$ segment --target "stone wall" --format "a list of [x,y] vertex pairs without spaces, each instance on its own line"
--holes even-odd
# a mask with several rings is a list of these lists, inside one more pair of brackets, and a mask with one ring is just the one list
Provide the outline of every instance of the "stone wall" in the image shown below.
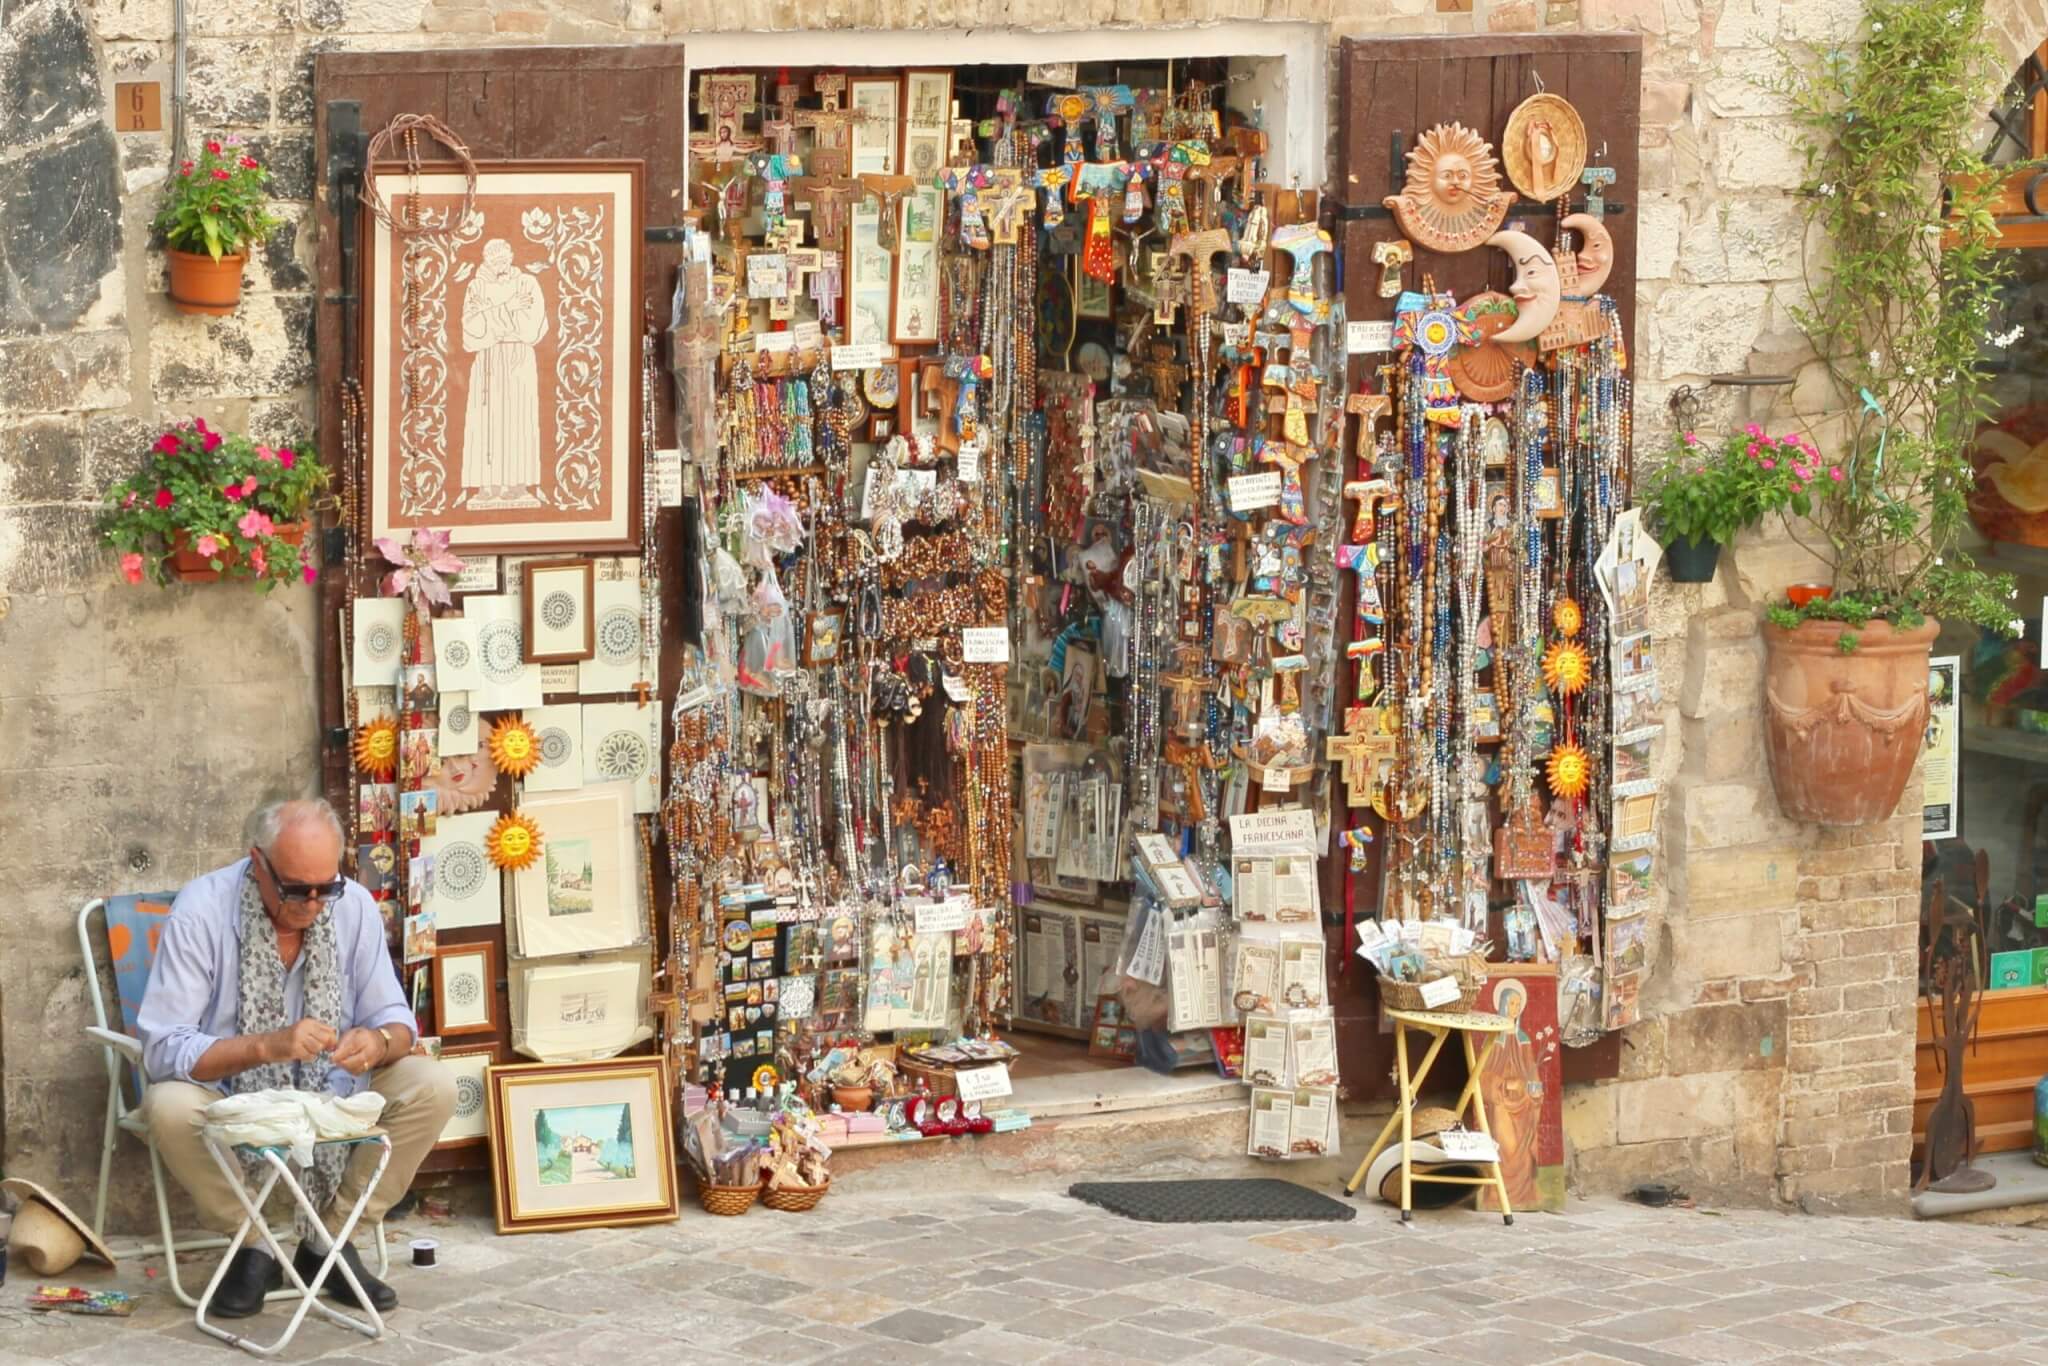
[[[310,54],[325,48],[669,41],[708,30],[1036,28],[1279,20],[1324,24],[1331,35],[1638,29],[1646,35],[1640,186],[1621,187],[1641,217],[1635,376],[1641,450],[1658,449],[1671,388],[1714,372],[1796,373],[1808,357],[1786,314],[1801,270],[1794,152],[1776,106],[1751,83],[1786,43],[1830,46],[1854,35],[1857,0],[1093,0],[1077,6],[1036,0],[342,0],[263,6],[192,0],[189,50],[191,135],[240,131],[275,168],[289,226],[251,266],[249,295],[236,318],[209,321],[172,314],[145,237],[171,151],[165,134],[113,134],[103,117],[116,79],[170,79],[171,0],[35,0],[6,7],[0,83],[0,590],[12,595],[0,634],[0,922],[0,1059],[6,1167],[86,1193],[103,1095],[79,1033],[85,997],[70,920],[79,901],[102,891],[169,886],[235,852],[241,813],[268,797],[316,785],[310,596],[229,588],[128,589],[90,532],[93,492],[133,465],[155,424],[195,413],[275,435],[310,416],[310,245],[300,230],[312,182]],[[1736,1199],[1867,1203],[1902,1190],[1910,1100],[1910,956],[1916,834],[1907,820],[1840,841],[1778,818],[1758,741],[1756,606],[1805,568],[1790,545],[1758,540],[1739,546],[1716,584],[1662,592],[1658,611],[1668,728],[1664,845],[1667,874],[1644,1022],[1627,1032],[1622,1077],[1567,1097],[1577,1179],[1591,1189],[1665,1176]],[[2012,0],[1999,22],[2016,52],[2042,32],[2041,0]],[[1716,420],[1741,419],[1728,390],[1709,398]],[[131,1162],[116,1205],[142,1198]]]

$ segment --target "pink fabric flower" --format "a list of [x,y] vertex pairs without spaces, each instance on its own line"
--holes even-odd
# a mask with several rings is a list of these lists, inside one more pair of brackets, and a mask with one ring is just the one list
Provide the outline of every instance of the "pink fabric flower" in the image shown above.
[[160,487],[156,492],[153,499],[155,507],[160,510],[171,508],[175,498],[168,489]]
[[219,552],[221,545],[217,537],[209,532],[199,537],[194,544],[195,550],[202,556],[210,558]]
[[1838,466],[1833,466],[1829,468],[1829,478],[1833,481],[1838,483],[1843,481],[1845,477],[1843,470]]
[[155,450],[165,454],[173,454],[178,451],[181,441],[175,432],[167,431],[161,435],[155,444]]
[[250,553],[250,563],[253,571],[259,575],[266,574],[268,569],[267,554],[261,546],[253,547]]
[[237,523],[237,528],[243,536],[252,539],[271,535],[274,530],[274,524],[268,516],[254,509],[250,509]]
[[120,562],[122,574],[131,585],[138,584],[142,581],[143,556],[133,551],[121,556]]
[[223,487],[223,494],[230,502],[240,502],[243,496],[240,485],[236,484],[228,484]]
[[452,596],[442,576],[461,573],[465,562],[450,550],[451,533],[417,526],[406,545],[390,537],[377,537],[373,543],[378,552],[396,569],[384,579],[382,590],[387,596],[408,595],[423,611],[428,603],[452,605]]
[[303,580],[307,585],[315,582],[318,576],[318,571],[312,564],[305,564],[302,569]]

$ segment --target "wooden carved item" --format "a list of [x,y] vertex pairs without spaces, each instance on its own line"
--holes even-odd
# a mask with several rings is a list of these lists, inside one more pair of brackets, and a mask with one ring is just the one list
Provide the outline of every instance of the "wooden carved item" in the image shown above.
[[1383,200],[1408,238],[1433,251],[1453,253],[1477,248],[1498,229],[1514,196],[1501,188],[1498,165],[1488,144],[1476,132],[1454,123],[1430,128],[1409,153],[1403,192]]
[[[1976,1150],[1975,1108],[1963,1085],[1964,1056],[1975,1034],[1982,1005],[1984,936],[1976,914],[1968,904],[1947,895],[1944,880],[1935,878],[1925,912],[1928,944],[1921,977],[1931,989],[1925,994],[1943,1087],[1926,1120],[1924,1155],[1914,1188],[1958,1194],[1991,1189],[1996,1178],[1971,1166]],[[1980,850],[1976,865],[1980,905],[1988,893],[1988,861]]]

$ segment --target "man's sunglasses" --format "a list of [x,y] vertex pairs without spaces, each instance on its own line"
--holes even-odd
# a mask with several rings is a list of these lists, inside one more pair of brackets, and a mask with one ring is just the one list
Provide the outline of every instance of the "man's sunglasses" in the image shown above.
[[329,882],[311,883],[282,880],[266,855],[260,849],[254,851],[256,857],[261,860],[281,902],[318,903],[330,905],[339,899],[346,889],[346,880],[338,876]]

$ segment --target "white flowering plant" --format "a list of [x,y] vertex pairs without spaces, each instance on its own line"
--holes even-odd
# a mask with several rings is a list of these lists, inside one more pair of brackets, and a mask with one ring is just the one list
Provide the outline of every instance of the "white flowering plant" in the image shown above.
[[1921,0],[1871,0],[1862,45],[1790,60],[1766,83],[1790,99],[1806,145],[1806,219],[1827,237],[1824,274],[1809,266],[1807,304],[1794,313],[1826,367],[1847,420],[1835,457],[1845,477],[1807,523],[1834,575],[1833,596],[1770,609],[1780,626],[1818,618],[1859,626],[1878,619],[1910,627],[1933,615],[2009,634],[2014,616],[2012,579],[1981,570],[1959,545],[1974,477],[1968,451],[1989,408],[1980,353],[2007,266],[1993,209],[2000,182],[1976,149],[1977,129],[2001,81],[1995,52],[1983,37],[1985,0],[1938,7]]

